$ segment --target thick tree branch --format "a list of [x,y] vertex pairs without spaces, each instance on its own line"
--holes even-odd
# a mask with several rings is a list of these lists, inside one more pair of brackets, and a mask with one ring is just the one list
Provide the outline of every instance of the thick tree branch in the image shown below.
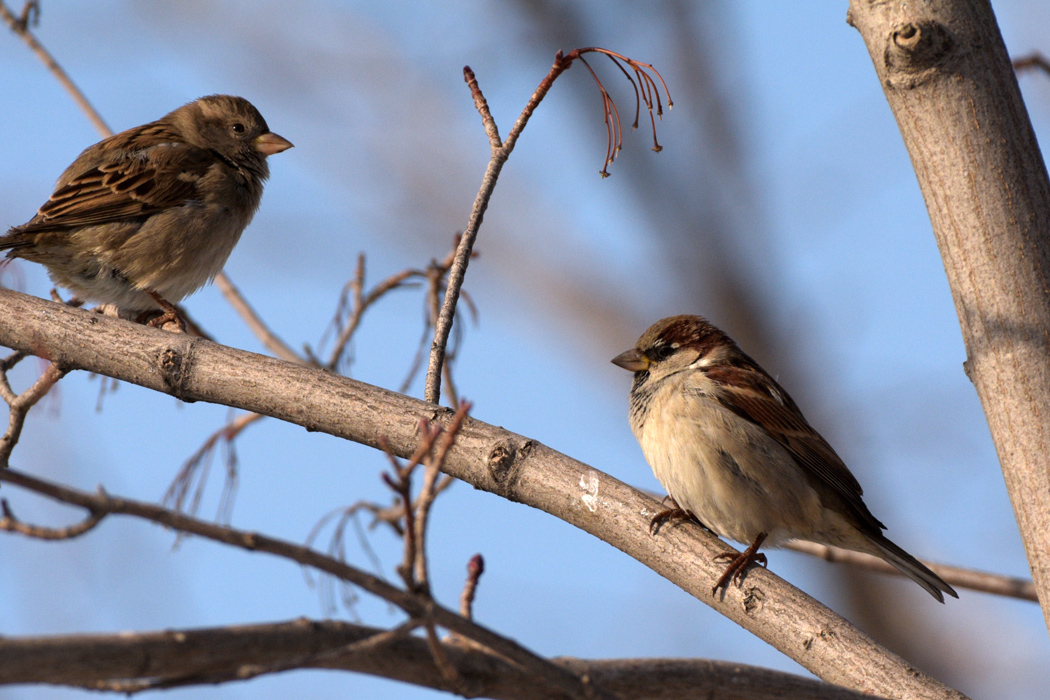
[[923,193],[953,295],[968,356],[964,368],[976,388],[989,424],[1046,619],[1050,624],[1050,238],[1050,182],[991,5],[985,0],[931,0],[926,3],[851,1],[849,20],[861,33],[902,134]]
[[[486,491],[544,510],[612,544],[782,651],[828,682],[891,697],[930,698],[962,698],[961,694],[928,677],[816,601],[764,569],[750,571],[742,587],[730,586],[723,597],[713,598],[709,590],[724,568],[712,560],[726,545],[689,524],[664,528],[656,538],[649,534],[648,523],[661,504],[620,481],[525,437],[467,418],[445,462],[445,472]],[[0,289],[0,344],[27,352],[43,352],[64,367],[86,369],[172,395],[186,401],[208,401],[253,411],[374,447],[384,438],[395,455],[409,456],[417,449],[419,420],[448,421],[453,412],[347,378],[178,334],[159,331]]]
[[[259,668],[282,667],[290,659],[302,660],[294,668],[320,668],[359,672],[443,690],[448,689],[432,659],[426,641],[410,635],[387,639],[380,649],[368,643],[387,634],[385,630],[342,622],[299,620],[281,623],[158,632],[0,638],[0,684],[47,684],[104,689],[121,687],[132,689],[170,685],[177,680],[208,682],[221,677],[232,681]],[[677,700],[687,697],[704,697],[713,700],[781,700],[785,698],[808,698],[814,700],[860,700],[874,697],[781,672],[726,662],[678,659],[630,659],[593,661],[565,658],[551,661],[574,675],[586,675],[624,699]],[[456,643],[443,643],[443,651],[457,669],[469,695],[512,700],[562,700],[567,697],[540,686],[530,674],[494,655]]]

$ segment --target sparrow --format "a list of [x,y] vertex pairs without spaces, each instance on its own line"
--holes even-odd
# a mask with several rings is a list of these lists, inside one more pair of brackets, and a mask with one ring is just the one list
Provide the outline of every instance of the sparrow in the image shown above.
[[791,539],[802,539],[868,553],[884,559],[943,603],[943,593],[959,597],[949,584],[882,534],[885,527],[863,503],[861,485],[828,443],[807,421],[788,393],[724,332],[700,316],[680,315],[660,320],[643,333],[635,346],[613,359],[613,363],[634,373],[629,402],[630,425],[654,473],[673,501],[673,507],[654,516],[651,531],[671,517],[693,518],[719,536],[750,545],[743,553],[728,552],[715,558],[732,561],[712,589],[713,595],[732,579],[739,585],[747,568],[754,562],[765,564],[765,555],[758,552],[761,545],[774,546]]
[[149,322],[156,327],[173,320],[182,331],[186,327],[174,304],[212,280],[220,271],[258,207],[268,174],[267,157],[292,147],[293,143],[270,131],[260,112],[245,98],[213,94],[184,105],[156,121],[118,133],[84,150],[59,178],[53,193],[29,222],[12,228],[0,240],[0,250],[8,250],[6,259],[20,258],[45,265],[54,284],[72,291],[78,301],[96,301],[146,316],[160,307],[165,313]]

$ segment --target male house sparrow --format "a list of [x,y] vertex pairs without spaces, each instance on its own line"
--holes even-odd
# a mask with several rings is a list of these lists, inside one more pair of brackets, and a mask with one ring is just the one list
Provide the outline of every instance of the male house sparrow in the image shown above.
[[753,561],[766,562],[757,549],[764,543],[774,546],[788,539],[803,539],[873,554],[889,562],[943,603],[942,592],[959,597],[945,581],[882,534],[884,527],[863,504],[861,486],[829,444],[808,423],[790,396],[752,359],[741,351],[731,338],[700,316],[679,315],[658,321],[643,334],[635,346],[611,361],[635,374],[630,396],[630,424],[655,475],[675,502],[675,508],[656,515],[653,526],[673,515],[692,515],[715,534],[751,545],[741,554],[730,552],[719,557],[733,560],[713,588],[712,593],[732,579],[740,581],[746,569]]
[[53,194],[28,223],[14,227],[0,241],[0,250],[8,249],[7,258],[22,258],[45,265],[54,284],[69,289],[82,300],[94,300],[134,312],[146,312],[161,307],[165,313],[149,323],[159,327],[169,320],[184,328],[174,304],[216,277],[259,205],[264,181],[269,175],[266,157],[293,147],[289,141],[273,133],[255,107],[242,97],[211,95],[185,105],[158,120],[111,136],[86,149],[59,178]]

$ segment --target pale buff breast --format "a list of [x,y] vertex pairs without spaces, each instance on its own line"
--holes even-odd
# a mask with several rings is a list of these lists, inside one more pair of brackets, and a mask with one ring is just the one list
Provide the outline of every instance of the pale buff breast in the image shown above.
[[767,533],[770,544],[811,534],[813,523],[820,522],[821,506],[819,499],[787,452],[758,426],[736,415],[710,397],[717,388],[700,374],[690,372],[667,377],[655,391],[643,424],[632,426],[655,476],[677,503],[718,534],[748,544],[761,532]]

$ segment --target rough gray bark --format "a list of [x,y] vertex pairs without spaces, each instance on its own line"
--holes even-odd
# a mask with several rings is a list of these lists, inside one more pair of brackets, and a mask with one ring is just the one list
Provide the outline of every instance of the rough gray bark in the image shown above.
[[1046,620],[1050,619],[1050,432],[1050,182],[992,8],[985,0],[930,0],[923,2],[852,0],[848,21],[861,32],[901,131],[923,194],[950,284],[967,351],[966,370],[978,394],[987,417]]
[[[529,439],[479,421],[467,419],[446,462],[446,472],[481,489],[544,510],[612,544],[782,651],[824,680],[845,687],[894,698],[961,698],[965,696],[926,676],[812,598],[762,568],[750,570],[743,586],[729,586],[724,596],[712,597],[710,588],[725,566],[711,559],[727,548],[721,541],[691,525],[663,528],[657,537],[649,535],[649,520],[662,507],[655,500],[591,467]],[[385,437],[393,453],[406,457],[416,449],[419,419],[445,420],[452,411],[347,378],[182,335],[163,332],[0,289],[0,345],[50,358],[65,369],[85,369],[163,392],[189,402],[206,401],[246,409],[374,447]]]

